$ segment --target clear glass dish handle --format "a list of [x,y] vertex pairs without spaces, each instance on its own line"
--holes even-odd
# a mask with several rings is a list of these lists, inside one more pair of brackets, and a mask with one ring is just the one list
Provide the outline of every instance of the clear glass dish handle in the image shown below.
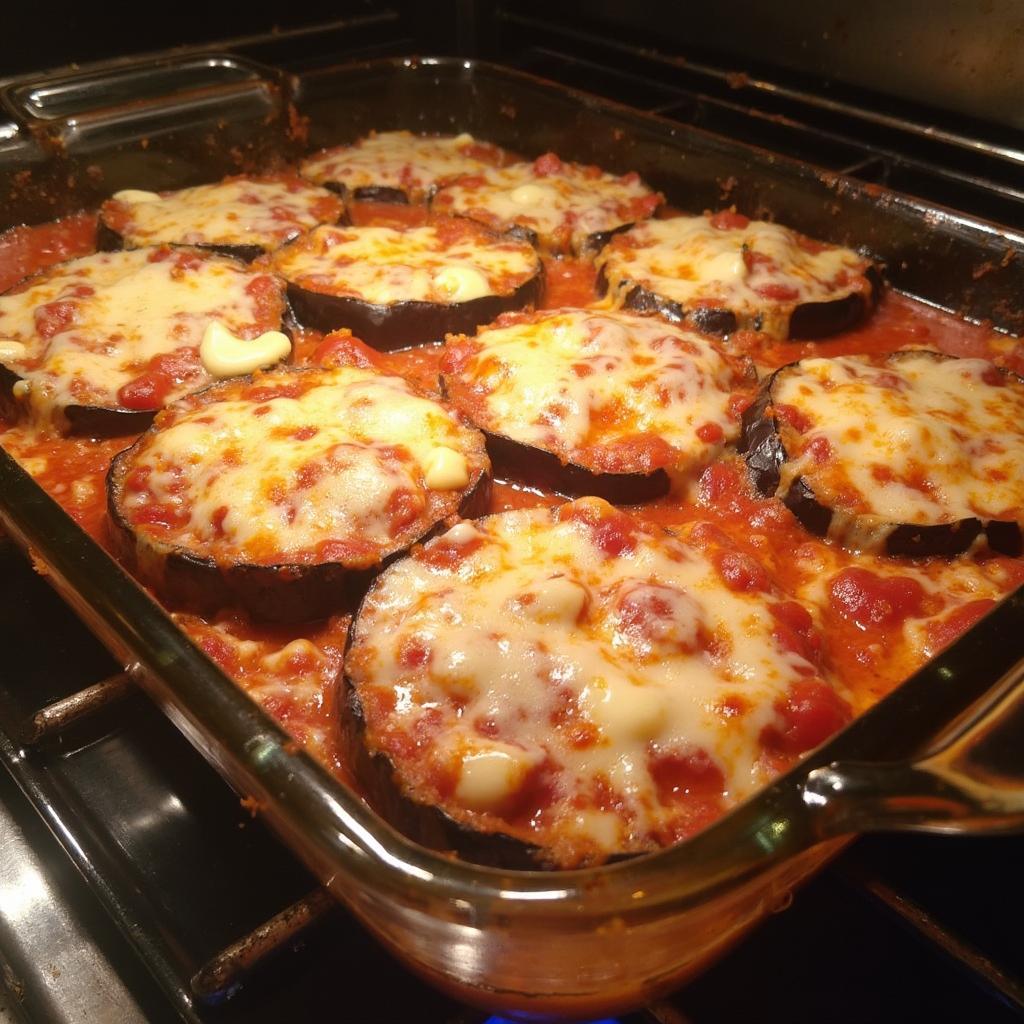
[[810,771],[802,787],[803,801],[811,812],[820,839],[860,832],[885,831],[915,831],[977,835],[1024,830],[1024,658],[977,704],[951,724],[921,755],[908,761],[887,763],[839,762]]

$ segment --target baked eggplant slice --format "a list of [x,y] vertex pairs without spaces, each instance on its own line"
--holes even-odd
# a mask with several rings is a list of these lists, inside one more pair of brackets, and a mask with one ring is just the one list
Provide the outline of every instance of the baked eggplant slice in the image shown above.
[[875,306],[882,281],[875,265],[852,250],[819,242],[777,224],[751,220],[729,209],[710,215],[649,220],[615,236],[597,258],[599,293],[610,295],[614,305],[643,314],[657,314],[672,322],[687,324],[702,332],[726,336],[740,329],[762,331],[777,338],[818,338],[844,330],[863,320]]
[[417,395],[405,381],[363,367],[337,366],[330,368],[285,368],[224,381],[188,396],[162,412],[150,430],[112,462],[108,478],[108,510],[111,533],[122,556],[173,606],[207,613],[228,605],[241,606],[259,619],[301,621],[352,606],[379,567],[455,515],[477,514],[487,505],[490,477],[483,437],[442,404]]
[[223,375],[217,361],[204,361],[201,350],[204,337],[215,322],[237,346],[255,345],[254,339],[279,331],[285,308],[284,284],[269,274],[250,270],[235,260],[190,248],[164,247],[91,255],[56,265],[32,277],[0,297],[0,403],[11,418],[31,418],[65,432],[100,436],[130,433],[146,428],[160,406]]
[[347,328],[377,350],[390,350],[443,339],[445,334],[472,331],[506,311],[534,305],[542,298],[543,266],[534,249],[528,243],[498,236],[464,218],[439,217],[426,224],[401,228],[380,226],[321,227],[274,254],[272,267],[288,281],[288,296],[294,316],[301,325],[323,331]]
[[982,359],[960,359],[929,351],[906,351],[889,355],[807,359],[780,368],[765,381],[758,397],[744,414],[741,444],[754,485],[762,494],[779,496],[808,530],[856,550],[881,551],[894,556],[953,556],[967,549],[983,531],[992,549],[1015,556],[1021,552],[1021,527],[1024,522],[1024,381]]
[[248,262],[276,248],[319,224],[335,224],[344,216],[344,204],[338,196],[296,177],[279,175],[266,177],[236,176],[214,183],[171,192],[157,193],[131,189],[118,192],[101,206],[96,246],[103,252],[162,244],[181,244],[207,249]]
[[359,779],[379,810],[418,839],[488,863],[574,867],[657,849],[687,837],[766,780],[769,751],[782,766],[847,722],[849,709],[820,672],[818,640],[810,613],[784,594],[757,561],[703,523],[679,537],[643,523],[595,497],[551,509],[518,510],[460,523],[389,567],[374,581],[353,623],[345,664],[351,711],[348,733]]
[[436,212],[457,214],[473,218],[500,232],[515,230],[526,233],[542,252],[555,255],[593,256],[615,234],[652,215],[664,198],[647,187],[634,172],[617,177],[596,167],[562,161],[555,153],[547,153],[533,161],[518,163],[465,176],[438,190],[430,204]]
[[490,166],[500,166],[508,161],[508,154],[497,146],[476,140],[468,133],[451,136],[416,135],[406,130],[371,134],[354,143],[323,150],[305,159],[299,171],[308,180],[332,189],[355,200],[393,203],[424,202],[439,184],[463,174],[480,172]]
[[504,316],[472,337],[449,336],[441,366],[443,392],[488,437],[488,447],[497,475],[571,496],[594,495],[622,504],[648,500],[668,492],[672,476],[694,477],[739,433],[738,399],[751,396],[755,385],[743,367],[706,338],[684,328],[625,313],[580,309],[563,309]]

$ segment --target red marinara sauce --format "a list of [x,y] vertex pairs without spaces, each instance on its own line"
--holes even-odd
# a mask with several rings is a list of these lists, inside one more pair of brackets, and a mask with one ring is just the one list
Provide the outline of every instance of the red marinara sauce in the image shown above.
[[[998,598],[1024,583],[1024,560],[995,556],[919,562],[851,554],[807,533],[781,503],[755,494],[740,458],[728,455],[706,469],[687,496],[672,495],[630,511],[668,529],[715,529],[738,551],[737,564],[763,565],[794,599],[778,628],[798,634],[807,625],[802,605],[815,608],[815,625],[827,640],[821,659],[837,681],[843,699],[856,711],[871,705],[990,610]],[[255,624],[228,608],[213,619],[177,613],[178,624],[303,746],[350,783],[337,743],[336,679],[341,669],[347,618],[286,628]],[[866,324],[824,341],[779,342],[743,332],[727,346],[751,354],[761,367],[769,369],[806,356],[885,352],[905,347],[930,347],[953,355],[989,357],[1018,372],[1024,369],[1024,346],[890,291]],[[104,477],[111,458],[135,437],[98,440],[41,435],[29,426],[0,423],[0,441],[92,537],[106,544]],[[94,251],[96,216],[78,214],[52,224],[13,229],[0,237],[0,292],[52,263]],[[779,771],[794,761],[808,733],[816,743],[845,719],[810,692],[795,695],[781,716],[788,730],[764,755]],[[579,259],[546,259],[545,307],[598,305],[593,264]],[[408,378],[425,393],[436,394],[441,345],[373,356],[373,364]],[[352,223],[403,226],[425,222],[423,207],[356,202],[350,207]],[[558,504],[560,497],[499,480],[492,490],[491,511]],[[317,331],[302,330],[295,337],[294,361],[307,366],[329,357],[331,345]],[[701,797],[696,786],[692,808],[703,823]]]
[[72,215],[55,222],[31,227],[18,226],[0,234],[0,294],[4,293],[24,278],[54,264],[95,252],[97,220],[96,214],[83,212]]

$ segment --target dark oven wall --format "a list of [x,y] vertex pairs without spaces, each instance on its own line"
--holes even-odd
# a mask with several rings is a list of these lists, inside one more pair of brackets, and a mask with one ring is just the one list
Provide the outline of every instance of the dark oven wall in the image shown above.
[[300,4],[212,4],[194,0],[184,0],[162,9],[157,17],[129,13],[117,5],[88,4],[59,0],[46,5],[45,25],[33,4],[10,4],[5,6],[3,59],[0,69],[0,84],[17,77],[130,56],[162,54],[199,46],[243,52],[246,56],[297,69],[308,61],[324,62],[419,52],[461,54],[468,45],[458,26],[473,23],[462,0],[436,0],[430,4],[405,2],[383,3],[378,0],[305,0]]
[[572,0],[555,5],[537,0],[515,0],[487,8],[492,15],[489,45],[505,50],[519,28],[543,23],[558,24],[611,41],[627,40],[669,56],[731,59],[747,72],[787,72],[791,79],[841,94],[846,87],[873,91],[900,104],[909,104],[993,122],[1012,128],[1024,128],[1024,112],[1019,101],[1024,89],[1024,68],[1019,57],[1024,36],[1024,5],[1018,0],[938,0],[932,3],[916,0],[894,4],[886,0],[865,0],[854,6],[842,0],[820,0],[813,4],[782,0],[768,4],[752,0],[724,0],[711,4],[672,0],[639,0],[626,4],[613,0]]

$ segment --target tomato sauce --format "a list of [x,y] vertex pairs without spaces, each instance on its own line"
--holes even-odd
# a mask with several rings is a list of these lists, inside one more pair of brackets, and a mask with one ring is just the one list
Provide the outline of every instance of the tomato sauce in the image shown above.
[[[779,627],[799,649],[813,634],[826,637],[814,659],[836,680],[839,694],[812,681],[777,709],[783,724],[766,750],[765,759],[779,769],[844,723],[848,708],[866,709],[974,623],[1002,597],[1024,582],[1024,560],[986,554],[949,560],[915,561],[853,554],[808,534],[780,502],[756,495],[740,458],[726,454],[684,492],[629,510],[650,523],[682,532],[717,530],[736,553],[721,571],[733,586],[780,590],[794,599],[778,605]],[[255,625],[239,612],[226,610],[212,620],[182,612],[175,616],[182,629],[303,745],[341,777],[350,782],[341,751],[336,694],[348,622],[347,616],[297,627]],[[1024,346],[981,325],[967,323],[889,291],[866,324],[824,341],[780,342],[743,332],[726,346],[749,355],[764,369],[809,356],[885,352],[905,347],[926,347],[954,355],[985,357],[1016,370],[1024,369]],[[111,458],[135,439],[130,436],[106,440],[56,437],[0,421],[0,441],[92,537],[109,548],[105,514],[105,476]],[[0,292],[50,264],[94,250],[96,216],[80,213],[53,224],[11,230],[0,237]],[[597,304],[594,267],[586,261],[546,259],[545,307]],[[409,379],[425,393],[437,394],[441,344],[373,356],[373,363]],[[422,224],[423,207],[356,202],[350,209],[353,224]],[[559,496],[499,480],[492,489],[491,511],[559,504]],[[694,764],[664,763],[658,782],[672,792],[688,785],[696,794],[691,811],[703,822],[718,812],[701,805]],[[294,340],[294,362],[313,366],[333,344],[316,331],[297,330]],[[611,551],[628,551],[629,530],[623,527],[604,538]],[[815,610],[813,622],[805,621],[807,606]]]
[[31,274],[57,263],[95,252],[97,221],[97,214],[82,212],[52,223],[30,227],[18,226],[0,234],[0,293],[5,292]]

